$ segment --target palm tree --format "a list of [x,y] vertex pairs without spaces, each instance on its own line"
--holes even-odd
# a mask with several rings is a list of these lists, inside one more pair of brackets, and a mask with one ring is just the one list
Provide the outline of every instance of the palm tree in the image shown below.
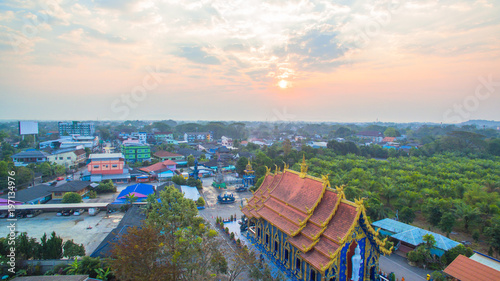
[[468,231],[469,223],[475,220],[480,214],[479,208],[475,207],[473,208],[472,206],[462,203],[456,207],[455,215],[459,218],[461,218],[464,222],[464,226],[466,231]]
[[398,193],[397,189],[391,184],[383,184],[385,185],[381,188],[380,193],[387,201],[387,205],[390,205],[390,201],[391,199],[396,197]]

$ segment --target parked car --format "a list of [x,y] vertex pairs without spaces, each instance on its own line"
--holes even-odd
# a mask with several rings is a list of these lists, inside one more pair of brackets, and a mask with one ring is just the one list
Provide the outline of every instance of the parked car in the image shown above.
[[26,211],[19,211],[16,213],[16,217],[19,218],[26,218],[27,214]]
[[3,212],[4,211],[0,212],[0,218],[8,218],[9,214],[7,211]]
[[61,210],[57,212],[57,216],[62,216],[63,210]]
[[57,181],[54,181],[49,184],[52,186],[56,186],[57,185]]
[[61,181],[64,180],[64,177],[57,177],[57,181]]
[[30,218],[35,217],[42,213],[42,211],[40,210],[28,210],[26,217]]
[[72,209],[68,209],[70,210],[64,210],[62,214],[64,216],[69,216],[73,214],[74,212],[74,210]]
[[84,213],[85,211],[85,209],[77,209],[73,214],[73,215],[78,216]]
[[89,210],[88,211],[90,216],[94,216],[98,214],[100,211],[100,209],[98,208],[89,208]]

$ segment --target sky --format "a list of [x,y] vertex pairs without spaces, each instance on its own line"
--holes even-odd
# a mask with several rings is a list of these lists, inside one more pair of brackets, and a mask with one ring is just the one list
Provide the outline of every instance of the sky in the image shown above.
[[142,119],[209,120],[371,122],[433,122],[458,123],[473,119],[500,120],[500,0],[410,1],[398,0],[350,1],[271,0],[267,1],[225,0],[180,1],[130,0],[61,0],[15,1],[0,1],[0,119],[29,120],[133,120]]

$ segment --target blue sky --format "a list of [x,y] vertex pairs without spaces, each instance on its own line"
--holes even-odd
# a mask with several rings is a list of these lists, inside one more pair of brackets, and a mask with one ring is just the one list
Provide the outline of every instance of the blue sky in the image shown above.
[[3,1],[0,5],[0,91],[2,95],[0,119],[170,119],[211,120],[278,120],[341,121],[428,121],[453,123],[474,119],[500,120],[500,16],[500,2],[487,0],[475,1],[260,1],[135,1],[80,1],[46,0],[40,1]]

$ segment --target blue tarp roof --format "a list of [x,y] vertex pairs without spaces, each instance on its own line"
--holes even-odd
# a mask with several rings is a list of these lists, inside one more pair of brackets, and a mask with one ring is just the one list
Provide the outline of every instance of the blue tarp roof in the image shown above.
[[427,234],[432,234],[436,241],[435,248],[441,249],[446,251],[459,245],[460,243],[452,240],[446,237],[439,234],[435,233],[413,226],[397,221],[387,218],[382,220],[372,223],[372,225],[378,228],[394,233],[391,237],[398,240],[402,241],[415,246],[424,243],[423,236]]
[[[119,198],[125,196],[126,196],[131,193],[137,193],[145,195],[154,194],[154,189],[152,185],[139,183],[139,184],[130,185],[120,192],[120,194],[116,197],[118,198],[111,204],[122,204],[126,203],[126,199],[117,199]],[[145,198],[140,198],[136,201],[145,201]]]

